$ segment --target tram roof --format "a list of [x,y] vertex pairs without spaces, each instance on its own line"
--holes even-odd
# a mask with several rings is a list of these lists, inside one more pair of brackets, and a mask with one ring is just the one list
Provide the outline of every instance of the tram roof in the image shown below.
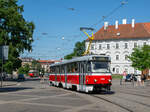
[[93,60],[93,57],[108,57],[108,58],[110,62],[110,57],[105,55],[86,55],[88,56],[83,56],[74,58],[69,60],[64,60],[64,61],[53,64],[49,65],[52,66],[54,66],[61,65],[69,63],[76,62],[84,61]]

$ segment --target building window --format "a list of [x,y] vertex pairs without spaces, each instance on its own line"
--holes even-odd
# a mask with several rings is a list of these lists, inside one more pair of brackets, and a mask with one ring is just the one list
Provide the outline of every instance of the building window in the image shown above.
[[128,58],[128,55],[125,55],[125,59],[127,62]]
[[125,43],[125,49],[128,49],[128,43]]
[[119,45],[120,44],[116,43],[116,49],[119,49]]
[[107,49],[110,49],[110,44],[107,44]]
[[116,60],[119,60],[119,55],[116,55]]
[[91,48],[91,50],[94,50],[94,45],[92,43]]
[[136,48],[137,47],[137,43],[134,43],[134,48]]
[[145,43],[144,41],[143,46],[146,45],[146,41]]
[[126,68],[125,67],[125,72],[128,73],[128,69]]
[[116,68],[116,73],[119,74],[119,68]]
[[99,49],[101,50],[102,49],[102,45],[100,43],[99,45]]
[[109,53],[108,55],[105,55],[109,57],[110,57]]

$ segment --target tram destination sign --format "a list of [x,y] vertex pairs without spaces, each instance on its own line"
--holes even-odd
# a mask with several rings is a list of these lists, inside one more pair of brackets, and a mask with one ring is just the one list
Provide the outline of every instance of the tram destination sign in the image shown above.
[[102,61],[110,61],[109,58],[110,57],[93,57],[93,60]]

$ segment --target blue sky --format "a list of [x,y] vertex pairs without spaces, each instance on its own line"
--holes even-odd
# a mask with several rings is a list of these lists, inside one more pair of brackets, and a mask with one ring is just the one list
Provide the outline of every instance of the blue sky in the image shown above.
[[[143,22],[150,22],[150,13],[149,15],[150,6],[149,8],[150,0],[19,0],[18,4],[20,5],[24,5],[24,14],[23,12],[24,18],[28,21],[33,21],[36,27],[34,33],[33,37],[35,41],[33,43],[33,49],[32,53],[29,53],[25,52],[22,56],[22,57],[26,56],[31,57],[38,59],[45,60],[57,59],[57,60],[72,52],[75,44],[78,41],[82,41],[86,39],[87,37],[80,31],[80,27],[91,27],[95,28],[95,32],[103,26],[105,20],[109,22],[109,24],[114,25],[116,20],[119,20],[120,25],[122,20],[122,19],[126,18],[127,19],[127,23],[131,23],[131,19],[133,19],[134,18],[136,23]],[[122,3],[122,1],[127,1],[125,5],[123,5],[111,15],[103,20],[102,22],[102,17],[107,15],[110,13]],[[75,9],[73,10],[69,9],[71,8]]]

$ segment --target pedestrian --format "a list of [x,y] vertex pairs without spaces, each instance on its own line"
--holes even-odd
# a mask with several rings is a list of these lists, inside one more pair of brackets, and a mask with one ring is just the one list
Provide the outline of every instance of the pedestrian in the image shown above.
[[43,83],[44,83],[44,74],[41,74],[41,78],[40,82]]
[[141,86],[141,75],[139,74],[138,73],[137,80],[136,86]]
[[125,83],[127,73],[125,72],[127,71],[124,71],[121,78],[120,83],[121,86],[123,83],[124,82]]
[[147,76],[147,80],[150,80],[150,71]]
[[146,79],[146,75],[144,74],[142,74],[141,77],[141,85],[144,86],[145,86],[144,83]]
[[134,86],[135,76],[132,72],[131,77],[131,81],[133,86]]

